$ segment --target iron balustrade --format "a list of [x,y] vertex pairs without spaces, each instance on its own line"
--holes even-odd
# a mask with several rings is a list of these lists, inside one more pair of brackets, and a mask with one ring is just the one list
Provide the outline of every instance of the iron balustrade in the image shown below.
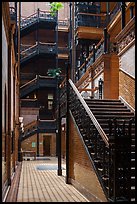
[[61,26],[65,27],[68,27],[69,25],[69,20],[60,20],[59,18],[58,23],[59,28],[60,26],[63,27]]
[[85,71],[86,70],[95,62],[97,58],[99,58],[103,53],[104,55],[104,41],[102,38],[101,40],[93,50],[92,48],[92,51],[88,57],[86,59],[84,63],[83,63],[83,59],[81,59],[82,61],[80,61],[80,68],[78,68],[79,70],[79,78],[80,78],[84,75]]
[[76,2],[75,11],[76,13],[80,12],[91,13],[98,13],[100,9],[100,6],[95,5],[90,3],[91,2]]
[[106,26],[107,20],[106,15],[102,14],[92,14],[82,13],[78,13],[76,17],[75,23],[76,29],[79,26],[93,27],[104,28]]
[[90,159],[92,163],[101,185],[108,200],[113,202],[116,201],[130,201],[131,197],[131,173],[130,175],[131,169],[131,128],[134,118],[128,119],[124,119],[122,125],[120,124],[120,120],[115,118],[110,121],[108,118],[107,122],[109,130],[109,134],[104,132],[100,125],[89,108],[84,100],[71,80],[69,80],[69,86],[70,94],[69,103],[69,107],[75,123],[78,128],[80,134]]
[[39,104],[37,99],[21,99],[21,107],[35,107],[35,108],[39,107]]
[[32,80],[28,82],[20,87],[20,95],[21,97],[25,96],[36,89],[40,88],[41,87],[56,87],[56,79],[52,77],[37,75],[36,76],[33,80]]
[[34,73],[20,73],[20,76],[21,82],[24,81],[29,81],[35,78],[36,76],[36,74]]
[[37,133],[55,133],[56,129],[56,120],[40,120],[40,118],[37,122],[36,120],[35,123],[31,126],[27,128],[26,129],[24,132],[21,136],[21,141],[22,141],[33,135]]
[[66,114],[66,110],[67,106],[66,108],[67,102],[66,104],[67,100],[66,102],[67,98],[66,89],[66,80],[65,80],[61,88],[60,89],[60,107],[61,117],[65,116]]
[[54,15],[53,17],[49,11],[44,11],[38,10],[37,12],[25,18],[23,18],[21,19],[21,23],[20,28],[21,26],[21,31],[29,26],[30,26],[38,22],[43,21],[48,22],[52,22],[56,23],[57,21],[57,16],[55,13],[55,17]]
[[[24,60],[29,59],[34,56],[40,54],[54,54],[54,56],[57,52],[57,48],[56,43],[48,43],[36,42],[36,44],[27,48],[28,49],[24,49],[23,52],[22,50],[20,54],[21,58],[21,62],[26,61]],[[23,45],[22,48],[23,50]]]

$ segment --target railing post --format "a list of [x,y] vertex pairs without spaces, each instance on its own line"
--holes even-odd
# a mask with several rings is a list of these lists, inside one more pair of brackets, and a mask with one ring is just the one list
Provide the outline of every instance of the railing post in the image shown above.
[[95,42],[93,45],[93,64],[95,61]]
[[104,53],[107,53],[108,51],[107,37],[108,38],[107,28],[104,28]]
[[58,81],[58,85],[57,83],[58,89],[57,88],[58,94],[58,118],[57,116],[58,122],[58,139],[57,137],[58,141],[57,139],[58,145],[58,176],[61,176],[62,175],[61,160],[61,122],[60,107],[60,91],[59,82],[59,78]]
[[69,181],[69,167],[70,169],[69,164],[70,166],[69,159],[69,80],[68,82],[69,78],[69,73],[68,71],[69,67],[69,63],[67,63],[66,66],[66,95],[67,93],[66,101],[67,105],[66,103],[66,182],[67,184],[71,183]]
[[37,116],[37,155],[39,158],[39,116]]
[[37,11],[38,19],[39,20],[40,9],[38,7]]

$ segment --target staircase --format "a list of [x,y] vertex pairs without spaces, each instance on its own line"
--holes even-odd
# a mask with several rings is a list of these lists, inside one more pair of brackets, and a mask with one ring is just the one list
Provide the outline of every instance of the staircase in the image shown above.
[[[132,117],[134,119],[134,113],[132,112],[119,100],[103,99],[105,100],[95,99],[87,99],[85,100],[88,106],[98,121],[104,131],[108,137],[109,139],[110,135],[110,131],[109,120],[110,120],[112,124],[110,125],[114,126],[116,124],[111,121],[114,121],[115,118],[117,123],[117,128],[119,128],[119,133],[121,127],[121,137],[122,135],[122,128],[124,129],[123,131],[128,134],[129,128],[129,121]],[[135,119],[134,121],[133,119],[131,126],[131,131],[129,137],[131,137],[131,156],[130,154],[131,160],[131,199],[134,199],[135,197]],[[113,131],[115,127],[111,127],[111,131]],[[124,159],[122,162],[124,163]]]
[[35,31],[33,30],[37,29],[39,23],[39,28],[52,28],[54,29],[56,25],[57,21],[57,16],[52,16],[49,11],[42,11],[38,9],[37,12],[25,18],[22,18],[21,23],[21,37],[23,37],[23,36],[28,34],[30,32]]
[[21,136],[21,141],[22,141],[34,135],[34,134],[41,133],[55,133],[56,131],[56,120],[40,120],[40,118],[37,122],[36,120],[30,123],[25,126],[25,130],[23,134]]
[[[35,57],[39,55],[43,56],[41,55],[45,56],[45,54],[49,57],[54,57],[52,56],[56,55],[57,52],[56,43],[46,43],[38,42],[34,45],[30,46],[26,49],[25,48],[22,52],[21,50],[20,56],[21,54],[21,64],[27,63],[28,61],[33,59]],[[23,45],[22,46],[23,48]]]
[[94,169],[106,196],[107,200],[111,202],[116,202],[135,201],[135,116],[120,100],[104,99],[83,99],[79,93],[77,89],[71,80],[69,80],[70,95],[69,99],[69,103],[70,113],[74,119],[80,135],[84,142],[85,148],[93,165]]
[[20,97],[22,98],[26,96],[30,93],[34,91],[35,90],[39,89],[41,87],[49,87],[56,88],[56,79],[52,77],[44,76],[36,75],[36,77],[32,80],[28,82],[20,87]]

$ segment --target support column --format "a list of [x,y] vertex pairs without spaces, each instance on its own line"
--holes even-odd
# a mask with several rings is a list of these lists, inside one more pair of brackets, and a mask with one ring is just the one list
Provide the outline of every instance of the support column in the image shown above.
[[108,43],[107,38],[108,40],[107,28],[104,28],[104,53],[107,53],[108,51],[108,44],[107,41]]
[[122,30],[125,26],[125,9],[126,5],[125,2],[122,2],[121,5],[121,13],[122,11],[121,18],[121,24]]
[[66,101],[67,105],[66,110],[67,108],[66,113],[66,182],[67,184],[71,183],[69,181],[69,81],[68,83],[69,78],[68,74],[69,64],[67,64],[66,69],[66,91],[67,97]]
[[37,157],[39,157],[39,117],[37,117]]

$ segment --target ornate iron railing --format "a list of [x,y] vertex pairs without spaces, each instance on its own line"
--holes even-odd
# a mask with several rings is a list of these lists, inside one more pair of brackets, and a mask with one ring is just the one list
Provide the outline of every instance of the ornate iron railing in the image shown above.
[[130,176],[131,168],[131,128],[134,118],[130,119],[123,120],[123,124],[119,126],[119,119],[108,120],[109,134],[106,134],[87,105],[75,86],[71,80],[69,80],[69,88],[70,92],[69,105],[70,110],[76,124],[79,130],[80,135],[83,141],[87,152],[92,163],[101,185],[108,200],[113,202],[126,201],[131,201],[131,174]]
[[35,107],[35,108],[39,107],[39,103],[37,99],[21,99],[21,107]]
[[78,26],[94,27],[104,28],[106,26],[107,20],[106,15],[102,14],[95,14],[91,13],[93,14],[82,13],[78,13],[76,17],[75,25],[77,29]]
[[52,133],[56,131],[56,120],[40,120],[40,118],[37,122],[36,120],[35,123],[34,123],[29,127],[25,129],[24,133],[22,133],[21,137],[21,141],[22,141],[35,134],[39,133],[43,133],[48,132],[46,133],[50,132],[49,133],[53,132]]
[[37,75],[35,76],[37,77],[32,80],[28,82],[20,87],[20,97],[24,97],[25,96],[34,90],[39,88],[40,87],[56,87],[56,79],[52,77],[44,76]]
[[76,13],[80,12],[89,13],[98,13],[100,10],[100,4],[99,6],[92,4],[94,2],[76,2],[76,7],[75,5],[76,10],[75,8]]
[[49,11],[42,11],[38,9],[39,10],[35,13],[25,18],[23,18],[21,19],[21,23],[20,28],[21,26],[21,31],[29,26],[30,26],[37,22],[43,21],[50,22],[55,22],[56,24],[57,20],[57,15],[54,16],[53,17]]
[[[36,44],[27,48],[28,49],[24,49],[23,52],[22,50],[20,54],[21,58],[21,62],[23,62],[27,59],[31,58],[31,57],[36,55],[39,54],[56,54],[57,50],[57,48],[56,43],[48,43],[36,42]],[[23,45],[22,48],[23,50]]]

